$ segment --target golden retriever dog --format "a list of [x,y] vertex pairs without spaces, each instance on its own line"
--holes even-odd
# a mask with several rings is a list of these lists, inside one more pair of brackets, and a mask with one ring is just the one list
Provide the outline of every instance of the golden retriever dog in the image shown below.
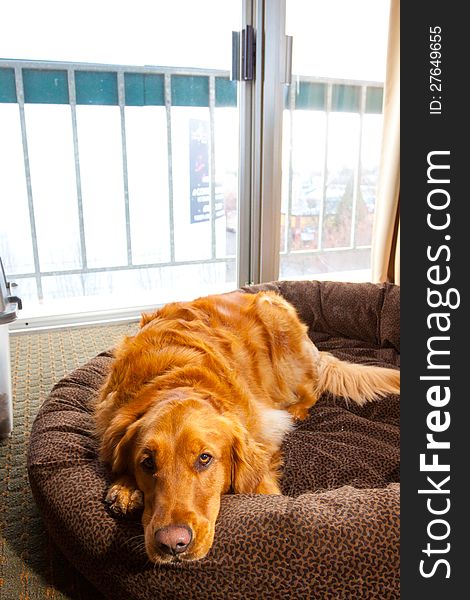
[[280,449],[284,436],[292,429],[294,420],[304,418],[324,391],[362,404],[386,394],[399,392],[400,377],[398,370],[347,363],[317,349],[307,335],[307,327],[299,319],[293,306],[275,292],[233,293],[200,298],[194,301],[168,304],[155,313],[142,316],[140,330],[135,336],[125,338],[116,350],[111,370],[97,400],[95,414],[101,456],[115,477],[105,499],[114,514],[126,514],[143,508],[142,519],[147,556],[155,563],[202,559],[211,548],[222,494],[235,493],[279,494],[281,458]]

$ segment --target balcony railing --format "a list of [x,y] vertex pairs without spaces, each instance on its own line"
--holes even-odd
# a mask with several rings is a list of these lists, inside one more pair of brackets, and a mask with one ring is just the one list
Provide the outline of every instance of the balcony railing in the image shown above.
[[[24,243],[30,246],[31,260],[18,260],[9,249],[8,240],[1,240],[0,249],[10,279],[35,282],[33,295],[41,301],[46,295],[43,282],[55,278],[193,265],[226,265],[228,281],[234,280],[235,244],[227,240],[220,246],[221,237],[227,234],[216,225],[227,200],[227,190],[217,180],[216,116],[220,108],[237,108],[237,87],[226,71],[153,67],[142,67],[33,61],[0,60],[0,104],[16,104],[24,175],[25,202],[29,233]],[[369,247],[357,236],[358,202],[364,182],[361,175],[362,165],[363,121],[366,115],[382,113],[382,85],[375,82],[349,81],[302,77],[290,87],[286,97],[286,109],[292,115],[290,133],[285,143],[286,187],[283,204],[283,240],[280,251],[287,257]],[[74,163],[73,183],[78,246],[76,260],[60,261],[56,267],[41,255],[46,228],[37,226],[53,216],[39,213],[45,209],[37,205],[34,179],[31,175],[30,134],[26,106],[36,104],[69,106],[69,124]],[[82,164],[84,159],[77,114],[81,106],[114,106],[120,111],[117,121],[122,169],[122,202],[116,202],[116,225],[102,223],[103,229],[123,227],[124,252],[107,264],[94,258],[89,246],[91,242],[88,231]],[[301,182],[293,159],[294,137],[294,115],[298,110],[325,113],[352,113],[359,119],[357,146],[359,150],[352,171],[351,204],[347,242],[332,246],[325,237],[325,221],[334,213],[336,200],[327,194],[332,185],[327,175],[330,138],[327,124],[322,140],[325,162],[317,181]],[[129,184],[129,155],[127,111],[131,107],[159,107],[164,113],[166,164],[165,198],[159,198],[167,231],[166,248],[150,261],[136,255],[136,233],[132,226],[131,212],[132,190]],[[175,166],[180,158],[174,144],[174,112],[175,107],[207,108],[208,162],[207,203],[199,217],[208,223],[209,251],[202,257],[180,253],[176,234],[178,198],[175,189]],[[1,198],[0,220],[8,219],[8,196]],[[4,229],[15,231],[15,223],[4,223]],[[233,164],[232,175],[236,178],[237,165]],[[309,195],[309,186],[318,188]],[[373,198],[368,200],[373,211]],[[47,153],[47,139],[43,150]]]

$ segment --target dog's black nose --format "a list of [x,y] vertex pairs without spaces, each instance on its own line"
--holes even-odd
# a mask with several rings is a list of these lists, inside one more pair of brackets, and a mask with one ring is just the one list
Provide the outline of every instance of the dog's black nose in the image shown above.
[[180,525],[171,525],[158,529],[155,534],[155,540],[160,550],[167,554],[176,555],[185,552],[192,539],[192,532],[189,527]]

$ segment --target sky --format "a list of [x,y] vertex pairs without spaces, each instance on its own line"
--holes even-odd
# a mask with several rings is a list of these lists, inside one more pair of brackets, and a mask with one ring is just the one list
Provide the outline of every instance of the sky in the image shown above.
[[[202,68],[229,69],[231,60],[231,31],[241,29],[241,1],[228,0],[83,0],[79,2],[67,0],[0,0],[0,58],[13,58],[122,64],[197,67]],[[293,54],[294,72],[300,75],[314,75],[383,81],[385,62],[389,0],[322,0],[287,0],[286,33],[294,36]]]

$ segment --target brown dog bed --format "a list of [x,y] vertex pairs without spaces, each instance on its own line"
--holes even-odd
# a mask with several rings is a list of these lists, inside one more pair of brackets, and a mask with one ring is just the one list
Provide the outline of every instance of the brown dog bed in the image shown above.
[[[30,440],[28,471],[33,494],[52,537],[68,559],[106,596],[113,599],[243,599],[330,598],[334,599],[399,598],[399,397],[391,396],[363,407],[349,406],[343,400],[324,396],[284,442],[283,496],[237,495],[223,497],[213,547],[205,559],[190,563],[150,565],[143,547],[142,528],[138,520],[117,520],[107,513],[104,497],[111,478],[97,456],[97,443],[92,434],[91,403],[112,361],[112,351],[104,352],[58,382],[43,405],[34,422]],[[347,361],[399,366],[399,288],[393,285],[351,284],[327,282],[279,282],[244,289],[248,292],[274,288],[297,308],[300,318],[310,326],[309,335],[320,350],[327,350]]]

